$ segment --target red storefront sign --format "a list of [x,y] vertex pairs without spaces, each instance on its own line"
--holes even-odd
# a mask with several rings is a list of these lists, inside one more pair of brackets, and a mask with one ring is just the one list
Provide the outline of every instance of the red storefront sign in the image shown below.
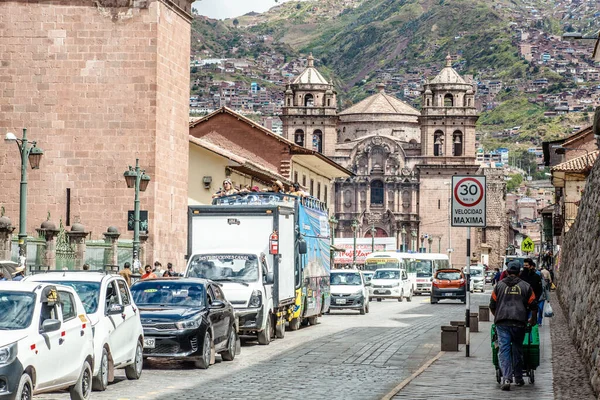
[[[343,252],[335,252],[334,257],[334,264],[352,264],[353,260],[353,244],[335,244],[335,248],[340,248],[346,250]],[[364,244],[356,244],[356,263],[360,264],[364,264],[367,255],[372,253],[372,248],[371,244],[366,245]],[[376,252],[377,251],[385,251],[385,244],[375,244],[374,248]]]

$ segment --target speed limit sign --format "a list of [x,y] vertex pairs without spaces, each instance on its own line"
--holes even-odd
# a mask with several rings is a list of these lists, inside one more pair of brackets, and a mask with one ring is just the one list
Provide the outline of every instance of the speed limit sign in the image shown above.
[[452,217],[451,225],[455,227],[486,227],[486,176],[452,176]]

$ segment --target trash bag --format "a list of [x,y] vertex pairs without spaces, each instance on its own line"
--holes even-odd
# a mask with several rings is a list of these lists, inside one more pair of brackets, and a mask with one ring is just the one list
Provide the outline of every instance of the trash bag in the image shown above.
[[545,317],[553,317],[554,314],[553,311],[551,304],[548,302],[546,302],[546,304],[544,314]]

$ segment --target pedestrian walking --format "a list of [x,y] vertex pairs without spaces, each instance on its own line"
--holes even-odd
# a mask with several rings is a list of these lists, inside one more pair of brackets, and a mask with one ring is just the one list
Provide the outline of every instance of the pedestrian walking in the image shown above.
[[[510,262],[507,271],[508,277],[501,281],[494,287],[490,301],[490,310],[494,316],[494,322],[498,336],[499,350],[498,354],[500,367],[502,373],[501,390],[510,390],[511,381],[514,375],[514,382],[519,386],[524,385],[523,374],[523,343],[527,328],[527,323],[534,325],[536,321],[537,305],[535,294],[529,284],[518,277],[520,269],[518,262]],[[530,311],[531,317],[527,318]]]
[[145,268],[145,273],[141,276],[141,280],[158,278],[157,277],[157,276],[152,270],[152,269],[151,265],[146,265]]
[[124,267],[120,272],[119,270],[119,275],[123,277],[129,287],[131,287],[131,277],[132,275],[131,266],[129,262],[125,262]]
[[494,277],[493,275],[492,284],[495,286],[500,280],[501,273],[500,272],[499,268],[495,268]]
[[177,275],[177,273],[173,270],[173,266],[171,262],[167,263],[167,272],[166,270],[163,274],[163,277],[176,277]]
[[540,276],[536,272],[535,265],[534,261],[530,258],[526,258],[523,263],[523,269],[520,274],[520,278],[530,284],[535,294],[537,300],[539,301],[543,291],[542,284],[542,280]]
[[15,281],[20,281],[24,279],[25,275],[25,267],[23,266],[21,266],[16,268],[14,274],[13,272],[13,276],[12,280]]

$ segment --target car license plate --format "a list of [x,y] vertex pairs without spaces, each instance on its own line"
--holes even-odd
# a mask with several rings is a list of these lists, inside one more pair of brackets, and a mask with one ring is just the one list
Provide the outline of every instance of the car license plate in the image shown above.
[[336,299],[336,304],[337,304],[341,305],[346,304],[346,299]]
[[385,294],[386,292],[386,290],[375,290],[375,293]]
[[151,349],[155,348],[155,338],[144,338],[144,346],[145,348],[149,348]]
[[453,296],[453,293],[444,293],[444,296],[450,297]]

